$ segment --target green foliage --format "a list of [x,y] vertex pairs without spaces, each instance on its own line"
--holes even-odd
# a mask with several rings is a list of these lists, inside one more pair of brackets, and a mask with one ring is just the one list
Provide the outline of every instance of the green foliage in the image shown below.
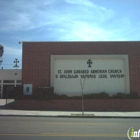
[[52,99],[54,95],[54,89],[51,87],[37,87],[35,93],[33,95],[34,99]]
[[71,98],[66,95],[64,94],[59,95],[59,94],[54,93],[52,97],[52,99],[67,99]]
[[[119,93],[115,94],[112,96],[111,97],[108,93],[104,92],[100,92],[102,93],[96,93],[88,94],[84,94],[84,99],[138,99],[139,98],[138,94],[134,93],[133,94],[131,93],[132,94]],[[66,95],[62,94],[64,95],[53,94],[55,95],[51,98],[54,99],[81,99],[81,96],[70,96],[70,97]]]
[[127,94],[127,98],[136,99],[136,98],[140,98],[137,93],[129,93],[131,94]]
[[126,94],[122,93],[116,93],[118,94],[114,94],[111,98],[120,99],[124,99],[128,96]]
[[102,93],[98,93],[94,94],[95,93],[91,94],[86,94],[85,93],[84,98],[89,99],[106,99],[110,98],[109,94],[108,94],[105,92],[100,92]]
[[134,99],[139,98],[138,94],[136,93],[124,94],[126,93],[118,93],[114,95],[110,98],[119,99]]
[[[59,99],[81,99],[82,94],[78,96],[70,96],[70,97],[64,94],[59,94],[61,95],[54,93],[54,88],[52,87],[37,87],[35,90],[34,94],[32,95],[23,95],[23,88],[22,86],[18,86],[14,88],[14,98],[17,99],[31,99],[42,100]],[[84,94],[84,99],[136,99],[140,98],[137,93],[133,93],[129,94],[121,93],[113,94],[111,97],[108,93],[104,92],[100,92],[102,93],[94,93],[88,94]]]
[[2,56],[4,51],[4,47],[0,44],[0,56]]

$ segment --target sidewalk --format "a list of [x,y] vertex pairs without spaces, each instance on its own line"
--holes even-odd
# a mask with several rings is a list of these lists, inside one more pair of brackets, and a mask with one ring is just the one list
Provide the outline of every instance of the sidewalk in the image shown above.
[[140,112],[84,112],[84,115],[82,115],[82,112],[78,112],[64,111],[35,111],[19,110],[9,110],[1,109],[0,112],[0,116],[26,116],[30,117],[28,116],[35,117],[64,117],[83,118],[81,117],[86,118],[140,118]]

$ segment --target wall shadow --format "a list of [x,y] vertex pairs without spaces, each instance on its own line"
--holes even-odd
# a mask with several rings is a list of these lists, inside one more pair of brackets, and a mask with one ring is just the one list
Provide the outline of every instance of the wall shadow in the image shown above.
[[0,109],[14,109],[14,105],[15,101],[14,99],[0,99]]

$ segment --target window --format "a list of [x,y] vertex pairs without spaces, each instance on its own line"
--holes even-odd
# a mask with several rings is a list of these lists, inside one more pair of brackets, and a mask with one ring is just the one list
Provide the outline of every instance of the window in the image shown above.
[[16,83],[21,83],[21,80],[16,80]]
[[14,83],[14,80],[4,80],[3,83]]
[[26,87],[26,92],[29,92],[29,87]]

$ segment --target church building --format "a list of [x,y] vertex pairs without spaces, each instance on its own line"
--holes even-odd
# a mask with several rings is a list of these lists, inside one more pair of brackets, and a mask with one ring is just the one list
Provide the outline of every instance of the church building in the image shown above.
[[65,94],[69,96],[81,95],[81,88],[83,85],[83,90],[84,94],[97,93],[105,92],[111,95],[118,93],[126,93],[124,94],[136,93],[140,95],[140,85],[139,87],[140,79],[140,41],[133,42],[135,41],[108,41],[106,42],[23,42],[22,63],[22,83],[24,87],[24,95],[30,95],[34,93],[36,87],[40,86],[53,87],[56,94]]

